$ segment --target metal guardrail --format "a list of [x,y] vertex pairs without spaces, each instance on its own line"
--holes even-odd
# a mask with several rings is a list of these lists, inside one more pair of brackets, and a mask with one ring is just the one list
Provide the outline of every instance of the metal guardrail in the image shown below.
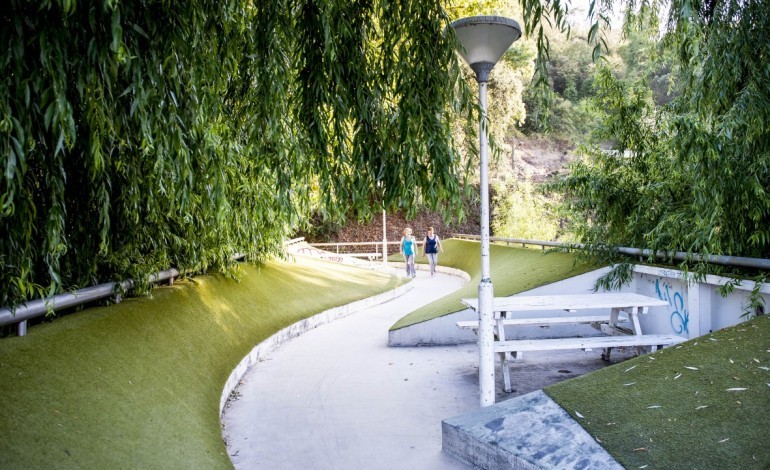
[[[337,254],[355,254],[359,251],[353,250],[344,250],[340,252],[340,247],[374,247],[374,253],[381,253],[383,242],[379,241],[380,242],[337,242],[315,243],[308,243],[309,246],[317,248],[325,248],[334,247]],[[387,245],[397,246],[401,243],[397,241],[388,241]]]
[[[528,245],[540,246],[544,249],[547,247],[567,248],[582,247],[582,245],[568,244],[560,242],[545,241],[528,239],[508,238],[490,236],[490,242],[503,242],[507,244],[520,244],[524,247]],[[480,235],[456,234],[452,234],[452,238],[474,240],[480,240]]]
[[[27,301],[13,308],[4,307],[0,308],[0,326],[17,324],[17,336],[25,336],[27,331],[27,321],[53,312],[112,297],[119,304],[123,292],[127,292],[134,288],[135,284],[133,278],[122,281],[105,283],[81,289],[71,292],[59,294],[46,298]],[[148,284],[154,284],[160,282],[169,281],[170,283],[182,273],[173,267],[149,276]],[[236,254],[232,259],[239,260],[246,256],[241,254]]]
[[[744,267],[766,270],[770,270],[770,259],[717,255],[713,255],[705,256],[697,254],[689,254],[685,252],[668,252],[660,250],[653,253],[654,250],[625,247],[618,247],[614,249],[620,253],[643,258],[649,258],[653,257],[663,259],[671,259],[679,261],[689,260],[729,266]],[[536,246],[561,248],[570,249],[574,248],[579,250],[586,247],[582,244],[577,244],[499,237],[490,237],[490,241],[495,242],[504,242],[508,244],[536,245]],[[480,240],[480,235],[453,234],[453,238],[476,240]]]

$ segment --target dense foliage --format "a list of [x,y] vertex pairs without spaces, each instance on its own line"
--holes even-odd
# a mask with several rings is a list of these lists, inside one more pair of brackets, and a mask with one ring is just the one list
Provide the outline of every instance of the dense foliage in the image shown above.
[[7,306],[41,295],[129,276],[139,279],[166,266],[196,269],[227,266],[236,252],[257,260],[280,252],[280,244],[313,204],[332,216],[349,210],[360,217],[383,208],[411,208],[418,199],[432,206],[450,206],[459,199],[460,160],[451,143],[449,111],[473,103],[462,77],[448,20],[438,1],[288,0],[253,2],[242,0],[172,2],[147,0],[79,2],[74,0],[12,1],[0,12],[0,62],[5,73],[0,86],[0,303]]
[[[707,255],[714,254],[766,258],[770,257],[770,125],[770,7],[762,0],[722,0],[708,1],[676,0],[672,4],[664,46],[673,53],[677,94],[665,107],[655,107],[648,84],[643,80],[634,85],[621,82],[605,68],[598,79],[600,105],[606,112],[603,124],[594,136],[594,144],[583,149],[586,159],[573,167],[570,175],[557,184],[573,213],[572,220],[586,242],[592,245],[622,245]],[[612,143],[609,152],[598,144]],[[638,24],[652,24],[637,18]]]

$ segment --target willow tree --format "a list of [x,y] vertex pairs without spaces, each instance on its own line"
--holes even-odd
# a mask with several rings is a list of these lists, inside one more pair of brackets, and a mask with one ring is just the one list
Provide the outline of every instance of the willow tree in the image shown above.
[[242,0],[172,2],[147,0],[79,2],[75,0],[11,1],[0,13],[0,61],[5,72],[0,94],[0,304],[9,306],[37,296],[128,276],[139,278],[169,265],[184,268],[226,267],[237,252],[258,260],[279,253],[282,240],[301,219],[314,197],[329,215],[350,210],[362,216],[382,208],[410,207],[417,199],[433,206],[454,204],[459,199],[459,158],[451,142],[449,106],[469,106],[468,88],[463,85],[448,21],[438,1],[288,0],[257,2]]
[[[764,0],[672,0],[667,23],[661,28],[657,20],[662,3],[655,0],[620,2],[629,7],[625,27],[645,31],[653,36],[653,46],[659,45],[674,55],[677,97],[665,107],[655,107],[646,83],[620,83],[607,68],[598,76],[600,107],[606,111],[604,123],[596,135],[599,142],[612,144],[614,153],[593,144],[584,147],[586,159],[572,168],[572,173],[558,184],[573,214],[573,219],[585,242],[595,247],[622,245],[703,255],[724,255],[770,258],[770,96],[770,8]],[[601,54],[601,18],[591,36]],[[703,273],[712,268],[685,262],[683,267]],[[657,41],[658,30],[664,32],[661,41]]]

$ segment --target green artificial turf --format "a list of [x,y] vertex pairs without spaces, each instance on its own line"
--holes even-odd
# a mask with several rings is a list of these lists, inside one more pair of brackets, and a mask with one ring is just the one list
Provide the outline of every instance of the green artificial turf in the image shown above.
[[203,276],[152,291],[152,297],[128,299],[118,305],[88,309],[30,329],[26,337],[11,337],[0,340],[0,464],[0,468],[119,468],[208,469],[232,467],[221,438],[219,403],[224,384],[234,367],[254,346],[277,331],[313,314],[393,289],[405,281],[392,276],[318,260],[301,259],[294,262],[274,262],[260,268],[244,265],[239,275],[240,283],[218,275]]
[[655,353],[641,356],[546,388],[545,392],[605,447],[610,454],[626,468],[681,469],[770,468],[770,317],[762,316],[748,322],[733,326]]
[[[519,248],[506,245],[492,244],[490,248],[490,273],[495,296],[508,296],[591,271],[600,266],[578,260],[576,254],[561,252],[546,252],[540,249]],[[409,314],[397,321],[390,329],[395,330],[426,321],[465,309],[459,299],[478,297],[478,285],[481,279],[480,242],[451,239],[442,241],[444,252],[439,255],[439,265],[458,269],[470,274],[471,280],[463,288]],[[388,259],[395,261],[403,261],[403,257],[397,254]],[[425,262],[426,258],[417,256],[417,262]]]

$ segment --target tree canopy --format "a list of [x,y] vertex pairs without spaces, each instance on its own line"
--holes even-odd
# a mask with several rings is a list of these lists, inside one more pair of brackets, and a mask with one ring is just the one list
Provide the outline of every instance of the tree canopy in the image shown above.
[[[570,174],[556,185],[563,194],[582,240],[594,246],[621,245],[705,255],[710,254],[770,258],[770,115],[770,6],[763,0],[674,0],[661,45],[673,55],[676,94],[666,106],[656,107],[644,76],[636,83],[621,82],[605,67],[597,77],[600,107],[606,111],[602,125],[595,131],[593,142],[583,148],[585,159],[574,166]],[[627,22],[657,35],[657,2],[640,2],[638,11]],[[610,142],[611,151],[598,145]]]
[[9,306],[42,295],[128,276],[140,279],[166,266],[195,269],[228,266],[236,252],[257,260],[279,253],[281,243],[314,204],[327,214],[353,213],[364,217],[381,208],[410,208],[419,200],[431,206],[451,207],[459,198],[461,160],[452,143],[450,113],[458,109],[472,110],[473,100],[463,79],[447,17],[439,1],[293,0],[254,2],[240,0],[171,2],[148,0],[78,2],[74,0],[11,0],[0,14],[0,57],[5,73],[0,92],[0,305]]

